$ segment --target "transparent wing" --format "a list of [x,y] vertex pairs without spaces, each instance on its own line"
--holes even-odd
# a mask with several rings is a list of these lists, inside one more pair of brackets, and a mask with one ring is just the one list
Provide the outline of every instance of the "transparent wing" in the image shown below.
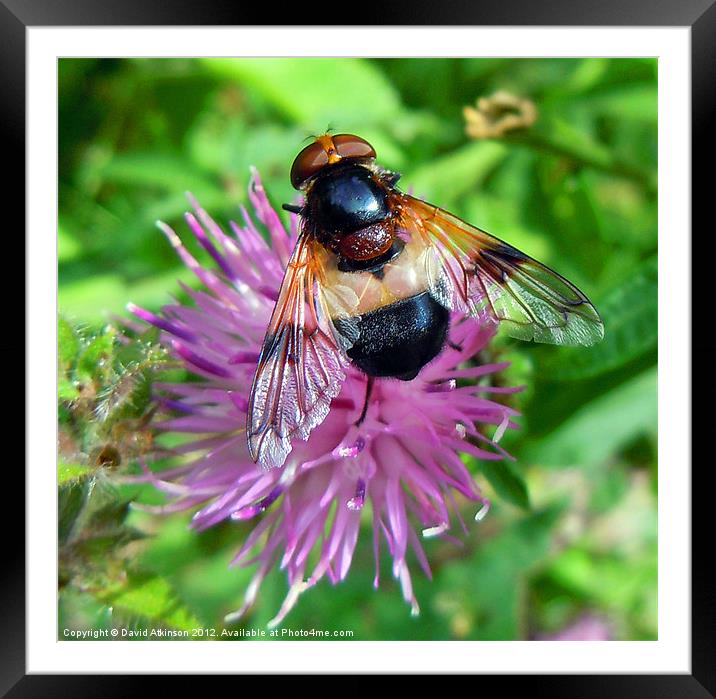
[[247,419],[247,439],[251,457],[264,468],[281,467],[292,448],[292,439],[306,440],[313,429],[322,423],[329,411],[331,400],[339,394],[345,377],[344,368],[349,362],[344,351],[352,342],[338,333],[326,311],[326,304],[319,279],[320,273],[313,251],[313,241],[303,234],[299,240],[289,262],[263,344],[250,396]]
[[503,323],[509,335],[520,339],[562,345],[592,345],[604,338],[604,326],[598,313],[587,297],[565,278],[506,243],[468,224],[450,213],[408,195],[399,194],[403,224],[409,235],[421,238],[426,246],[425,262],[429,288],[437,300],[448,308],[479,317],[491,317]]

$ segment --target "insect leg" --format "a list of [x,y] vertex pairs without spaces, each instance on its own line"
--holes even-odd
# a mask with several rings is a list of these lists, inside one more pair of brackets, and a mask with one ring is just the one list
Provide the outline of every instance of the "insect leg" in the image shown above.
[[359,419],[356,421],[355,426],[360,426],[364,420],[366,416],[370,398],[371,396],[375,380],[373,376],[368,375],[367,379],[366,392],[364,404]]

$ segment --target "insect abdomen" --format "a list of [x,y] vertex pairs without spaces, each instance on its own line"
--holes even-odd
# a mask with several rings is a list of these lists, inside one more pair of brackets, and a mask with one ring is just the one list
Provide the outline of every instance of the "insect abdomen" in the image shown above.
[[[425,365],[438,355],[444,346],[449,325],[449,311],[441,305],[427,291],[417,295],[363,314],[357,322],[360,333],[357,342],[346,352],[354,364],[366,374],[378,377],[392,377],[404,380],[412,380]],[[335,323],[340,333],[343,321],[336,318]]]

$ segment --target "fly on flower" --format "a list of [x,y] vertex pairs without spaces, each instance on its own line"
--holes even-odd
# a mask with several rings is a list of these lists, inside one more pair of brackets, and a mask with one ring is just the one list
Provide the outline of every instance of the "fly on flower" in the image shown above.
[[501,322],[509,335],[524,340],[567,345],[591,345],[603,338],[604,328],[597,311],[585,295],[565,278],[503,241],[467,223],[444,210],[396,189],[400,175],[377,166],[375,149],[364,139],[351,134],[321,135],[297,155],[291,170],[291,184],[305,195],[303,206],[284,205],[285,209],[299,215],[302,224],[264,340],[252,386],[247,415],[247,438],[251,457],[265,468],[282,466],[296,438],[304,439],[327,417],[331,401],[340,393],[347,365],[352,365],[368,376],[365,404],[358,423],[365,415],[374,378],[385,376],[409,382],[450,343],[450,310],[481,320]]

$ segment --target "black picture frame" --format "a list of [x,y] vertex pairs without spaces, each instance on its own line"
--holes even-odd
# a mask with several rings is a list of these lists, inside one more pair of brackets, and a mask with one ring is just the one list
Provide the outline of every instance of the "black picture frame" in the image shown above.
[[[367,1],[345,9],[355,24],[408,25],[676,26],[691,27],[692,109],[692,142],[699,145],[692,151],[692,221],[709,206],[716,138],[716,0],[558,0],[536,3],[514,0],[486,3],[463,0],[437,5],[426,0],[386,3]],[[228,25],[252,26],[274,24],[276,9],[259,4],[213,0],[176,0],[161,2],[126,0],[111,3],[100,0],[0,0],[0,69],[5,172],[13,172],[5,186],[6,202],[22,202],[25,182],[25,92],[26,28],[35,26]],[[716,594],[707,569],[713,556],[712,520],[707,521],[708,462],[695,462],[692,474],[692,641],[691,674],[531,676],[480,677],[480,692],[485,692],[484,682],[500,682],[500,690],[525,691],[557,697],[716,697],[716,644],[714,640]],[[136,692],[144,696],[169,678],[56,675],[25,675],[25,547],[8,526],[4,542],[2,589],[0,597],[0,692],[4,697],[65,696],[126,696]],[[316,3],[280,7],[282,25],[338,24],[339,8],[335,4],[325,8]],[[694,270],[692,319],[704,318],[708,296],[705,284],[708,274],[698,277]],[[692,366],[710,366],[716,345],[714,340],[693,337]],[[25,486],[22,472],[9,459],[5,471],[5,492],[18,492]],[[698,411],[694,403],[692,430],[696,436],[709,418],[710,410]],[[707,260],[699,239],[699,255],[692,257],[694,264]],[[20,215],[16,230],[24,226],[23,207],[13,207]]]

